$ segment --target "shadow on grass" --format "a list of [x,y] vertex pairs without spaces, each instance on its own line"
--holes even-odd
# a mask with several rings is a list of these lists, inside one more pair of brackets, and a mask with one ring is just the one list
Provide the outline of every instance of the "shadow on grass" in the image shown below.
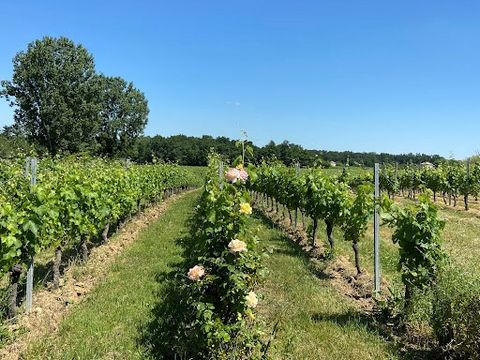
[[308,252],[297,242],[293,241],[273,220],[260,211],[255,210],[255,217],[261,220],[268,228],[280,230],[281,234],[275,241],[277,243],[282,246],[276,248],[275,252],[282,255],[296,257],[301,259],[304,265],[313,275],[322,280],[327,280],[332,279],[332,276],[325,271],[328,264],[329,260],[325,258],[320,258],[316,263],[312,261],[312,251]]
[[155,281],[162,285],[156,295],[157,301],[151,311],[150,322],[139,327],[138,330],[139,337],[137,341],[146,351],[147,359],[187,359],[185,351],[190,350],[189,345],[182,342],[186,337],[180,328],[178,324],[186,323],[192,319],[191,308],[187,303],[188,295],[181,285],[185,270],[190,263],[189,256],[189,251],[192,240],[190,237],[174,239],[175,244],[179,246],[183,249],[183,260],[174,262],[167,264],[170,270],[160,272],[155,275]]
[[389,340],[389,347],[400,355],[401,359],[412,360],[438,360],[443,358],[440,354],[430,349],[423,348],[412,346],[406,346],[403,344],[392,339],[389,332],[383,331],[382,327],[371,315],[350,309],[347,312],[335,314],[327,313],[316,313],[311,316],[312,321],[318,323],[327,322],[344,327],[350,327],[363,328],[373,334],[382,336],[387,340]]

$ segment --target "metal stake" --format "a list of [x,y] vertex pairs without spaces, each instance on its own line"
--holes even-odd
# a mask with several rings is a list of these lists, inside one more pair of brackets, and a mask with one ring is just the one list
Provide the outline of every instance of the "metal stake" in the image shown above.
[[375,192],[374,194],[375,200],[374,223],[374,292],[376,296],[380,291],[380,261],[379,250],[380,245],[379,224],[380,221],[379,216],[379,206],[378,201],[380,196],[379,183],[379,164],[375,162],[374,173]]
[[[34,260],[33,255],[30,260],[27,273],[26,294],[26,311],[28,312],[32,309],[33,299],[33,292],[34,270]],[[26,166],[26,175],[30,177],[30,190],[32,193],[33,188],[36,184],[37,158],[28,158]]]

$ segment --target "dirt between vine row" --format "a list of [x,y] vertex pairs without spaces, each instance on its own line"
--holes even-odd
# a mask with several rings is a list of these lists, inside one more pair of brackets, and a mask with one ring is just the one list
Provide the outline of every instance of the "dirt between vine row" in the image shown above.
[[[331,282],[333,286],[343,294],[354,300],[359,309],[366,313],[371,313],[374,309],[375,301],[372,297],[373,281],[371,275],[364,269],[361,275],[356,277],[356,270],[354,265],[345,256],[337,256],[332,260],[327,259],[325,249],[322,244],[312,246],[311,241],[307,233],[300,223],[295,230],[290,224],[290,221],[274,211],[270,211],[256,207],[257,210],[280,228],[288,237],[292,241],[299,245],[308,256],[322,278],[328,278]],[[382,279],[382,288],[388,288],[388,283]]]
[[91,249],[88,261],[83,265],[74,264],[66,269],[61,280],[59,289],[53,290],[46,288],[34,292],[32,312],[25,314],[20,314],[16,324],[7,325],[15,340],[0,350],[0,360],[14,360],[23,359],[22,354],[27,348],[30,342],[40,337],[57,331],[62,320],[74,305],[86,299],[93,289],[106,278],[109,270],[109,265],[113,263],[119,254],[136,240],[140,232],[165,213],[169,205],[187,193],[174,195],[157,205],[152,206],[135,216],[118,231],[108,243]]

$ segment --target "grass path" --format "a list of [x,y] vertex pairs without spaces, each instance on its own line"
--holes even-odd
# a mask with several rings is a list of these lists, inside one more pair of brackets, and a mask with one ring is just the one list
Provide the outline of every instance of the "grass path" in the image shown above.
[[[176,240],[187,235],[186,222],[199,193],[195,192],[186,195],[171,205],[164,215],[141,233],[139,239],[122,253],[109,270],[109,275],[85,300],[77,305],[62,322],[58,332],[37,340],[29,348],[25,359],[151,359],[156,357],[148,353],[149,344],[141,340],[142,334],[151,322],[159,293],[168,291],[158,275],[169,271],[180,259],[181,250]],[[278,331],[271,347],[272,359],[397,359],[396,351],[367,325],[362,317],[356,313],[353,304],[333,288],[327,279],[321,279],[313,272],[308,260],[296,246],[285,239],[281,232],[267,225],[259,219],[252,219],[251,226],[255,228],[265,247],[274,249],[267,262],[270,273],[259,290],[264,296],[259,309],[259,318],[265,321],[270,330],[278,322]]]
[[139,239],[123,253],[111,267],[107,279],[97,287],[84,302],[80,303],[63,321],[58,332],[37,341],[31,346],[26,356],[27,359],[148,359],[147,348],[139,339],[142,330],[152,319],[152,310],[156,302],[156,294],[162,290],[162,283],[157,281],[157,274],[169,270],[171,264],[179,260],[180,249],[175,240],[185,235],[187,231],[185,222],[191,212],[199,192],[195,192],[186,195],[173,203],[163,215],[140,234]]
[[278,322],[277,335],[272,343],[271,355],[275,359],[398,359],[397,351],[373,330],[368,327],[368,321],[356,311],[353,303],[333,288],[328,279],[323,279],[317,275],[309,259],[297,245],[289,241],[280,230],[267,226],[256,218],[252,225],[258,228],[258,235],[266,247],[273,251],[266,262],[270,273],[259,292],[264,296],[259,315],[271,328]]

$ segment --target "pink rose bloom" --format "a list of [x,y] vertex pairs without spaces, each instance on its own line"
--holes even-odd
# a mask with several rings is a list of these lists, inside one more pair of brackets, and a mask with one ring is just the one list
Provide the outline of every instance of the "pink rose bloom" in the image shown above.
[[239,178],[241,182],[245,184],[247,181],[249,177],[249,176],[246,170],[242,169],[240,170],[239,171]]
[[240,177],[240,172],[238,169],[234,168],[231,168],[226,171],[225,176],[226,180],[231,183],[235,183]]

